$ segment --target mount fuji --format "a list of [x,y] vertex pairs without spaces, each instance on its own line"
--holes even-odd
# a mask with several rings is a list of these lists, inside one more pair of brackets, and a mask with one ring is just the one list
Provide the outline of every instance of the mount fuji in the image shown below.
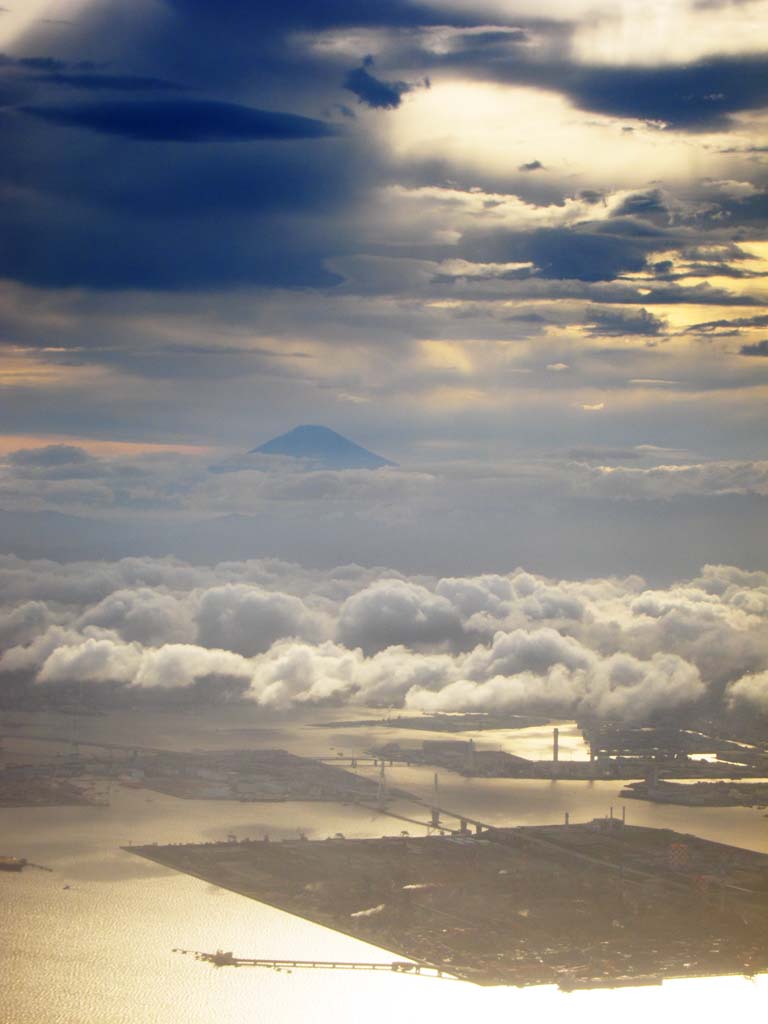
[[322,425],[300,425],[289,431],[272,439],[252,450],[248,454],[285,456],[309,461],[319,467],[333,469],[376,469],[397,464],[355,443],[333,430]]

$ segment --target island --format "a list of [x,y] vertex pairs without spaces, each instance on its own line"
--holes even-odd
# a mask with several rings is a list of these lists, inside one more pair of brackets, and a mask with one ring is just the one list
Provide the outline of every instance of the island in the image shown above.
[[[557,985],[565,989],[611,985],[658,983],[663,978],[735,973],[750,974],[768,969],[768,856],[665,830],[628,826],[619,819],[607,818],[579,824],[506,828],[488,827],[416,838],[406,834],[375,839],[345,839],[340,833],[325,840],[250,840],[219,843],[131,846],[127,851],[375,945],[400,957],[481,985]],[[254,936],[254,948],[241,952],[249,958],[270,955]],[[232,953],[221,956],[220,965],[238,962]]]

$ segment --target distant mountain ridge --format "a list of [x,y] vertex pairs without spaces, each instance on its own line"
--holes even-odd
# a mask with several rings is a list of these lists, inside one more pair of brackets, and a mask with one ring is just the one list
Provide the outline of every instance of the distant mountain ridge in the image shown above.
[[300,425],[287,432],[272,439],[252,450],[247,454],[273,455],[308,460],[324,468],[341,469],[376,469],[397,464],[355,443],[333,430],[321,425]]

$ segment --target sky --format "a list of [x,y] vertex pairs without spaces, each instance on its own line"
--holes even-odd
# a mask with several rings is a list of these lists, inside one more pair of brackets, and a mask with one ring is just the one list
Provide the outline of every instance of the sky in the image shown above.
[[[242,0],[8,0],[0,12],[0,238],[0,508],[6,548],[26,556],[95,557],[146,554],[211,559],[276,555],[314,565],[379,564],[407,572],[508,572],[518,565],[555,576],[635,573],[669,583],[715,561],[756,569],[768,538],[768,462],[765,455],[768,372],[767,215],[768,2],[764,0],[290,0],[279,5]],[[389,470],[332,472],[239,455],[300,423],[323,423],[399,464]]]

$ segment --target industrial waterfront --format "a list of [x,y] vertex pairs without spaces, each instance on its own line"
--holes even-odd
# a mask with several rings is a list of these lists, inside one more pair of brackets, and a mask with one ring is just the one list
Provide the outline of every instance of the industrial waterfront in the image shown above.
[[[428,967],[480,985],[557,985],[565,990],[627,984],[656,984],[671,977],[700,977],[716,972],[753,975],[768,969],[768,856],[663,830],[626,825],[623,819],[609,816],[584,823],[514,828],[487,827],[462,818],[461,828],[448,835],[413,837],[406,831],[376,839],[347,839],[341,832],[327,840],[240,841],[127,848],[141,856],[366,941]],[[229,954],[211,958],[216,965],[237,964]],[[433,818],[443,818],[444,811],[432,807]]]
[[[249,839],[296,840],[301,830],[311,841],[341,832],[348,838],[375,838],[392,831],[393,822],[367,807],[313,802],[246,803],[230,800],[181,799],[140,788],[115,786],[109,807],[0,808],[3,835],[14,842],[6,851],[54,868],[52,873],[28,872],[0,877],[0,886],[10,937],[2,952],[4,976],[14,978],[13,1004],[7,992],[0,997],[2,1024],[90,1024],[95,1019],[127,1024],[151,1018],[165,1024],[268,1019],[284,1023],[311,1015],[318,1021],[349,1019],[364,1005],[369,1020],[414,1019],[430,1009],[453,1021],[470,1012],[556,1014],[599,1021],[620,1016],[632,1022],[650,1014],[695,1013],[699,1023],[719,1020],[735,998],[744,1011],[758,1014],[768,991],[765,980],[702,979],[629,990],[562,993],[548,987],[479,989],[475,985],[383,973],[331,975],[322,971],[283,973],[215,970],[172,952],[174,947],[234,950],[238,955],[389,963],[393,957],[382,949],[129,855],[119,847],[144,843],[192,843]],[[181,749],[187,746],[238,749],[253,734],[255,746],[279,745],[299,754],[356,752],[351,734],[278,722],[268,729],[244,721],[242,711],[220,709],[174,720],[172,715],[121,714],[90,719],[79,728],[111,735],[117,743],[141,734],[146,744]],[[581,822],[621,806],[619,781],[587,782],[466,778],[443,771],[439,777],[442,803],[499,825],[561,823],[566,811]],[[626,811],[631,824],[668,828],[768,853],[768,828],[761,812],[748,808],[684,808],[633,801]],[[415,766],[387,768],[391,784],[430,800],[433,770]],[[524,756],[545,757],[551,742],[551,728],[543,727],[498,739]],[[561,727],[562,757],[586,756],[577,730]],[[413,814],[413,806],[394,802],[389,809]],[[359,739],[365,746],[378,738],[365,733]],[[44,732],[62,726],[50,719]],[[360,769],[376,779],[374,767]]]

